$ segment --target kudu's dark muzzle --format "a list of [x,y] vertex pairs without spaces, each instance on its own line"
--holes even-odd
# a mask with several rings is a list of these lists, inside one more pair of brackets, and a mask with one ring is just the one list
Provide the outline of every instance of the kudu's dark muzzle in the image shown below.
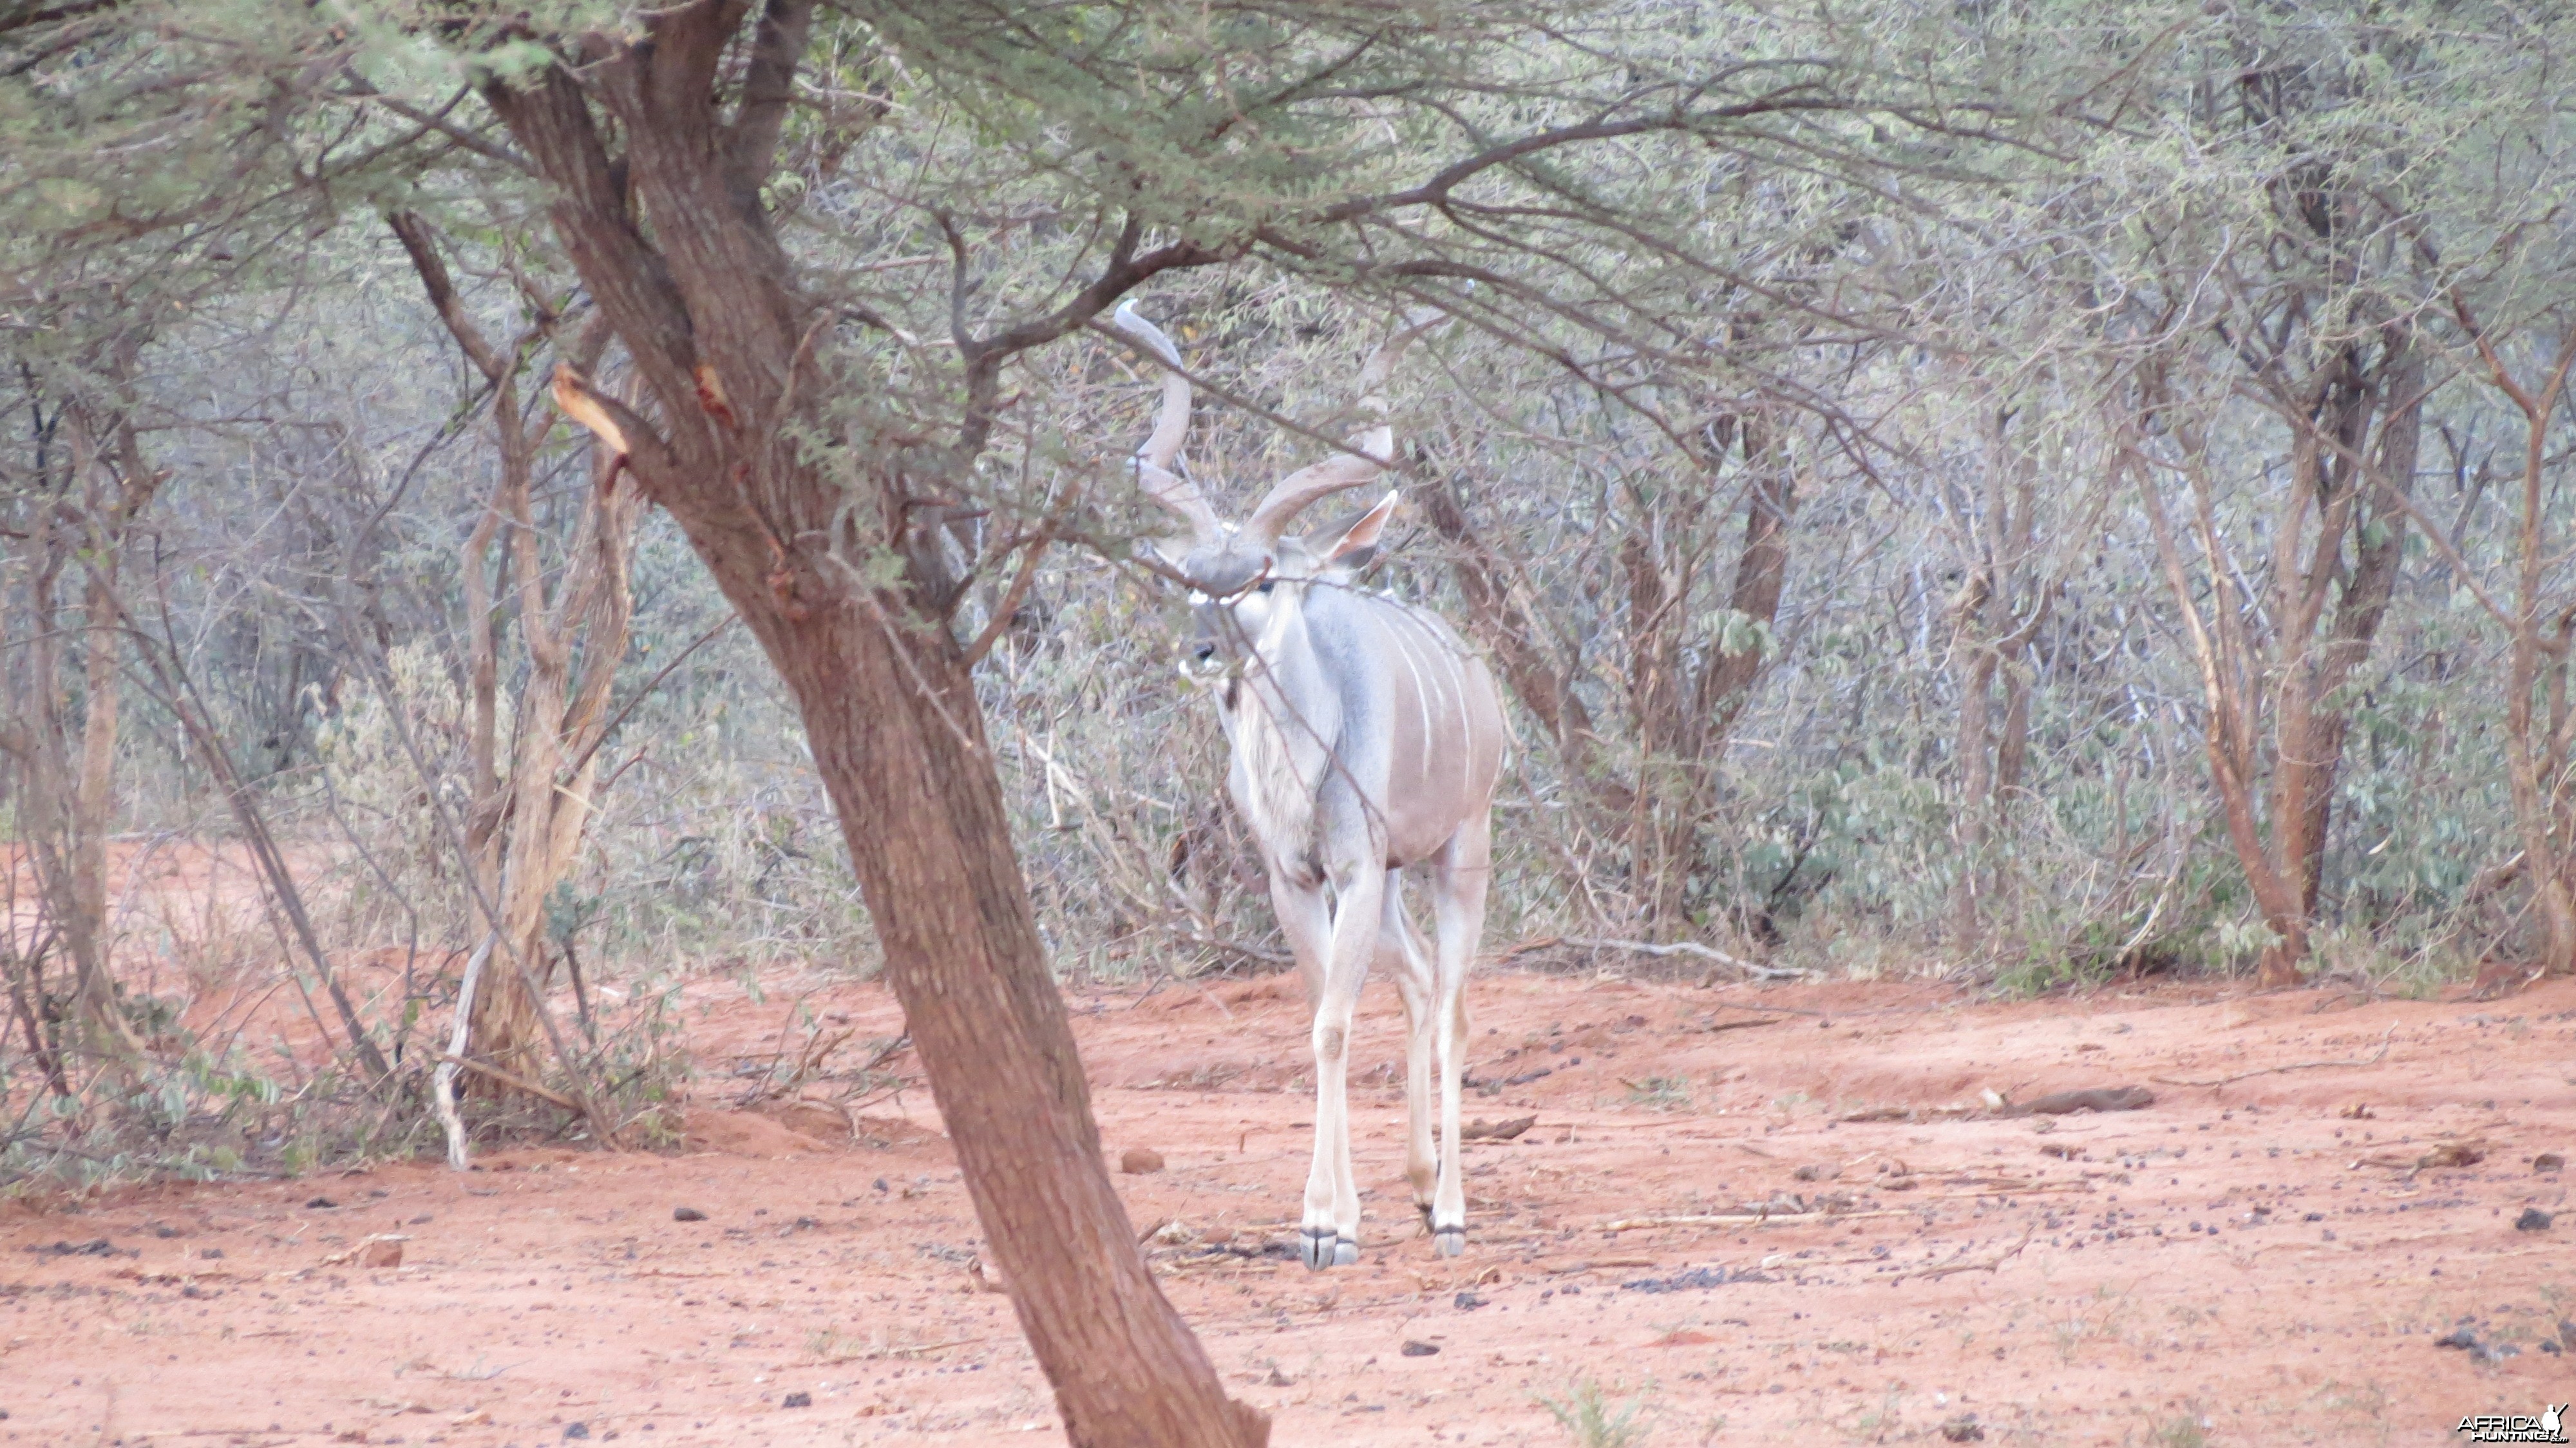
[[1193,634],[1185,649],[1192,666],[1203,671],[1242,650],[1241,626],[1232,613],[1231,600],[1255,588],[1267,593],[1274,561],[1268,553],[1234,549],[1204,549],[1184,559],[1184,567],[1198,596],[1192,605]]
[[1215,598],[1193,603],[1191,611],[1193,628],[1185,649],[1192,666],[1201,670],[1210,670],[1243,654],[1249,646],[1242,622],[1234,613],[1229,599]]

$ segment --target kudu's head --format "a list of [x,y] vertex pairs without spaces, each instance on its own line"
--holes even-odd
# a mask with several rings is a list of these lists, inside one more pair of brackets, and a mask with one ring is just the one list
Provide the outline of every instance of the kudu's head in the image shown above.
[[1190,419],[1192,390],[1171,340],[1127,304],[1120,305],[1111,323],[1166,364],[1162,401],[1154,429],[1135,457],[1139,484],[1148,496],[1188,525],[1188,538],[1156,547],[1189,581],[1195,628],[1183,670],[1209,676],[1232,672],[1250,650],[1279,635],[1303,608],[1310,588],[1339,585],[1371,558],[1399,499],[1393,490],[1354,522],[1299,537],[1288,530],[1304,509],[1327,496],[1368,485],[1381,477],[1393,450],[1384,385],[1406,345],[1441,319],[1435,312],[1410,317],[1364,364],[1359,375],[1359,410],[1375,424],[1350,442],[1349,451],[1298,470],[1279,481],[1241,524],[1221,520],[1197,485],[1179,470],[1179,457]]

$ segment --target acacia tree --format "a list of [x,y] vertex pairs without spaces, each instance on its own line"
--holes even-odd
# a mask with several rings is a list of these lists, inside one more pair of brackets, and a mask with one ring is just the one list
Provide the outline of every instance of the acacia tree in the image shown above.
[[[2133,376],[2144,502],[2202,680],[2210,772],[2233,848],[2267,933],[2259,970],[2265,985],[2295,984],[2310,959],[2355,683],[2389,613],[2405,551],[2428,381],[2417,317],[2431,295],[2404,232],[2424,215],[2425,187],[2409,168],[2435,121],[2399,95],[2410,72],[2444,77],[2434,53],[2404,30],[2368,31],[2332,46],[2238,16],[2209,47],[2231,63],[2225,79],[2178,73],[2190,99],[2181,112],[2207,164],[2232,176],[2217,186],[2183,178],[2199,199],[2129,222],[2142,241],[2134,332],[2148,337]],[[2256,452],[2263,524],[2253,537],[2230,529],[2239,458]],[[2178,529],[2158,490],[2177,478],[2190,509]],[[2198,568],[2180,547],[2187,532]]]
[[[965,656],[943,622],[961,584],[937,544],[946,533],[938,501],[961,463],[937,447],[857,459],[850,479],[788,429],[814,415],[798,403],[836,382],[816,345],[834,315],[808,293],[760,204],[814,15],[810,5],[772,4],[759,17],[735,105],[725,105],[722,66],[750,7],[713,2],[658,13],[640,42],[587,36],[571,54],[485,85],[484,96],[550,188],[556,233],[657,407],[650,419],[565,374],[564,397],[607,440],[648,498],[670,512],[793,692],[883,945],[888,971],[1018,1312],[1076,1443],[1263,1442],[1264,1417],[1225,1398],[1204,1355],[1149,1277],[1103,1164],[1080,1065],[1022,886]],[[1103,291],[1119,291],[1195,249],[1141,263],[1130,245]],[[988,389],[1008,352],[981,341],[966,356]],[[861,571],[883,549],[906,561],[897,571]],[[1039,326],[1056,336],[1085,319],[1078,311]]]
[[2463,553],[2463,537],[2409,507],[2424,536],[2506,637],[2506,664],[2502,680],[2504,767],[2521,849],[2493,874],[2526,881],[2540,945],[2530,959],[2490,961],[2478,984],[2487,992],[2576,969],[2576,698],[2570,691],[2570,664],[2576,664],[2576,601],[2567,588],[2565,469],[2572,449],[2550,447],[2553,429],[2566,439],[2571,372],[2576,372],[2576,307],[2567,302],[2573,257],[2563,231],[2546,221],[2566,206],[2565,136],[2534,128],[2528,152],[2483,180],[2463,183],[2447,199],[2440,227],[2419,219],[2404,228],[2418,259],[2440,282],[2440,306],[2423,331],[2468,385],[2500,401],[2506,422],[2496,451],[2509,457],[2510,534],[2487,567]]
[[[1021,1320],[1077,1443],[1254,1442],[1266,1435],[1260,1414],[1225,1399],[1202,1353],[1151,1282],[1102,1163],[1079,1064],[1030,911],[954,613],[980,567],[978,519],[997,498],[977,471],[1005,408],[1004,371],[1016,357],[1070,334],[1155,275],[1246,258],[1443,302],[1509,335],[1524,303],[1565,309],[1548,285],[1583,274],[1541,247],[1465,232],[1484,257],[1410,241],[1409,213],[1475,211],[1477,186],[1546,192],[1493,216],[1562,214],[1568,200],[1545,158],[1577,144],[1670,133],[1758,138],[1753,119],[1846,109],[1810,62],[1791,81],[1759,68],[1497,105],[1478,99],[1469,12],[1396,15],[1105,7],[1034,13],[881,7],[866,30],[1047,177],[1077,176],[1074,195],[1027,200],[1075,243],[1065,274],[1032,306],[1011,285],[979,298],[994,269],[969,232],[1005,238],[1026,226],[1018,214],[976,214],[955,190],[916,212],[949,255],[945,355],[793,254],[780,233],[771,182],[817,22],[811,4],[703,1],[652,13],[637,37],[496,32],[481,95],[546,187],[556,236],[632,361],[648,406],[630,407],[566,374],[558,392],[674,519],[788,684],[848,845],[899,997]],[[1226,88],[1210,89],[1195,58],[1217,44],[1245,60]],[[1344,104],[1355,95],[1403,110],[1390,126]],[[1589,196],[1577,208],[1607,231],[1619,208]],[[1562,110],[1574,118],[1531,130],[1523,117]]]
[[1965,570],[1951,606],[1960,700],[1954,756],[1958,769],[1959,874],[1953,885],[1951,935],[1960,949],[1980,949],[1988,916],[2011,878],[1990,856],[2008,838],[2013,800],[2022,787],[2030,730],[2030,676],[2024,658],[2048,616],[2057,578],[2048,576],[2041,498],[2038,482],[2043,465],[2027,435],[2043,432],[2028,416],[2042,404],[2034,396],[1970,406],[1978,477],[1964,487],[1943,476],[1944,495],[1936,512]]
[[2565,405],[2571,367],[2576,367],[2576,319],[2564,306],[2552,307],[2530,325],[2540,340],[2538,355],[2520,376],[2507,354],[2517,339],[2498,335],[2481,322],[2464,298],[2453,296],[2456,318],[2486,372],[2482,380],[2504,396],[2521,418],[2525,436],[2518,471],[2518,522],[2512,587],[2507,604],[2478,592],[2506,629],[2509,647],[2505,692],[2507,771],[2522,842],[2523,864],[2543,925],[2543,947],[2527,978],[2576,969],[2576,806],[2570,799],[2571,740],[2576,740],[2576,708],[2569,691],[2570,653],[2576,653],[2576,605],[2550,586],[2552,537],[2548,438]]
[[[319,1033],[334,1035],[309,986],[318,981],[362,1080],[382,1083],[388,1063],[317,941],[282,852],[259,824],[253,793],[175,651],[137,615],[168,575],[141,564],[174,463],[157,357],[192,308],[275,280],[332,219],[334,186],[420,161],[448,142],[434,124],[383,131],[344,116],[320,138],[292,121],[310,112],[354,38],[255,6],[189,9],[187,43],[163,45],[161,5],[0,6],[0,218],[0,328],[14,428],[0,460],[0,534],[10,540],[6,712],[31,716],[0,724],[0,744],[18,770],[18,821],[35,837],[39,884],[76,966],[76,1012],[129,1086],[144,1067],[109,973],[106,833],[120,805],[117,771],[137,695],[158,706],[226,797],[267,886],[272,921]],[[35,958],[9,982],[31,1045],[51,1005]],[[59,1053],[37,1046],[55,1090],[78,1086]]]

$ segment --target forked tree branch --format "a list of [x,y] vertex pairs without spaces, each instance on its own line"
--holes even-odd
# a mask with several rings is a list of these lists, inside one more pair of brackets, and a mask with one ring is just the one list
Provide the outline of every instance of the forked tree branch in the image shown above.
[[505,382],[515,370],[514,360],[503,356],[489,342],[464,308],[427,222],[416,211],[400,210],[388,213],[385,219],[407,252],[440,319],[487,382],[497,386]]
[[558,231],[594,299],[658,394],[675,397],[689,392],[696,353],[685,303],[658,252],[643,238],[580,84],[561,65],[548,65],[524,88],[494,80],[484,88],[485,97],[557,192],[551,208]]
[[792,100],[794,81],[810,31],[813,7],[809,0],[768,0],[757,23],[741,99],[724,144],[729,182],[738,196],[752,197],[768,175]]

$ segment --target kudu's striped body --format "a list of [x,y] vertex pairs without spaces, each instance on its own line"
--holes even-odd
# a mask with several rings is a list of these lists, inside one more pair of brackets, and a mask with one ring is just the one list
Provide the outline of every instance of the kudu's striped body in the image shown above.
[[[1356,1260],[1359,1217],[1345,1090],[1348,1036],[1360,989],[1373,962],[1395,978],[1408,1018],[1409,1179],[1440,1256],[1458,1255],[1465,1239],[1459,1112],[1467,1028],[1463,991],[1481,929],[1490,858],[1490,802],[1509,739],[1492,675],[1447,625],[1424,609],[1352,587],[1351,574],[1371,556],[1398,499],[1392,492],[1349,527],[1292,538],[1287,527],[1308,504],[1380,478],[1392,443],[1382,388],[1402,348],[1428,324],[1401,329],[1361,370],[1361,407],[1378,421],[1347,453],[1293,473],[1240,525],[1221,522],[1197,487],[1175,471],[1192,399],[1171,342],[1126,306],[1114,322],[1167,366],[1158,425],[1136,457],[1140,486],[1192,529],[1175,562],[1193,585],[1194,669],[1218,685],[1220,716],[1232,748],[1228,786],[1262,853],[1274,907],[1308,990],[1316,1068],[1316,1139],[1302,1216],[1301,1257],[1313,1269]],[[1428,865],[1437,943],[1428,944],[1403,907],[1401,870]]]

